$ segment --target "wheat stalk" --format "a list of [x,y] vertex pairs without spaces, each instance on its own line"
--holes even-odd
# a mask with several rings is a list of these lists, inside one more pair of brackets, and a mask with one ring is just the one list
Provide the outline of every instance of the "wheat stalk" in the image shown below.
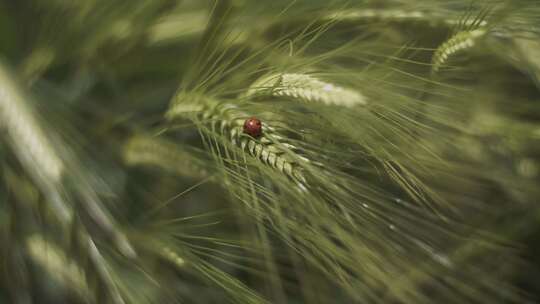
[[197,98],[189,100],[179,95],[174,101],[166,115],[168,119],[173,119],[179,117],[189,117],[195,120],[199,120],[203,122],[208,121],[212,122],[213,126],[218,125],[221,134],[225,136],[229,142],[245,151],[250,155],[265,164],[298,182],[305,183],[305,178],[303,172],[302,165],[310,161],[306,158],[297,154],[298,149],[293,145],[286,143],[286,138],[278,132],[276,128],[267,123],[263,123],[263,135],[256,139],[243,133],[243,125],[245,120],[252,116],[240,110],[236,105],[229,103],[220,103],[214,100],[203,98]]
[[248,96],[258,96],[265,95],[290,97],[304,102],[316,102],[328,105],[335,105],[347,107],[352,107],[360,105],[366,105],[367,101],[366,97],[356,91],[327,82],[318,79],[312,76],[306,74],[290,73],[274,74],[263,77],[253,83],[246,94]]

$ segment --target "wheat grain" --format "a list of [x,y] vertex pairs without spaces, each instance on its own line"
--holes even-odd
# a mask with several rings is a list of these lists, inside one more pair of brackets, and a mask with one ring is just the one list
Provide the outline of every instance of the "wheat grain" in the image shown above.
[[292,73],[285,73],[283,74],[275,74],[263,77],[258,80],[251,86],[246,95],[251,96],[269,95],[276,96],[284,96],[305,102],[316,102],[328,105],[335,105],[347,107],[353,107],[359,105],[366,105],[367,101],[366,97],[356,91],[333,84],[328,82],[322,81],[312,76],[306,74]]

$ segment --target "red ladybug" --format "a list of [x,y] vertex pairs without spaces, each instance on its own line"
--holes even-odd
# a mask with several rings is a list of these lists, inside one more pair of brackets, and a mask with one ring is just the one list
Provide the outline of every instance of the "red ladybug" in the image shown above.
[[243,132],[255,138],[261,137],[262,133],[262,124],[260,120],[254,117],[252,117],[245,120],[243,127]]

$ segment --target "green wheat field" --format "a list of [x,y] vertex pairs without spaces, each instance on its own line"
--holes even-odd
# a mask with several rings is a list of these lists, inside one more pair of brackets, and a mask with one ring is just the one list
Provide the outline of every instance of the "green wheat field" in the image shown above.
[[540,0],[0,0],[0,304],[47,304],[167,304],[182,303],[315,304],[540,303]]

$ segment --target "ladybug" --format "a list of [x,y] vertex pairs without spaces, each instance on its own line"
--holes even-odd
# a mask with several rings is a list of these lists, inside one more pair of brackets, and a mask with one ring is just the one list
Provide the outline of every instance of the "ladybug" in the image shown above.
[[255,138],[261,137],[262,133],[262,122],[258,119],[254,117],[253,117],[246,119],[243,126],[243,132]]

